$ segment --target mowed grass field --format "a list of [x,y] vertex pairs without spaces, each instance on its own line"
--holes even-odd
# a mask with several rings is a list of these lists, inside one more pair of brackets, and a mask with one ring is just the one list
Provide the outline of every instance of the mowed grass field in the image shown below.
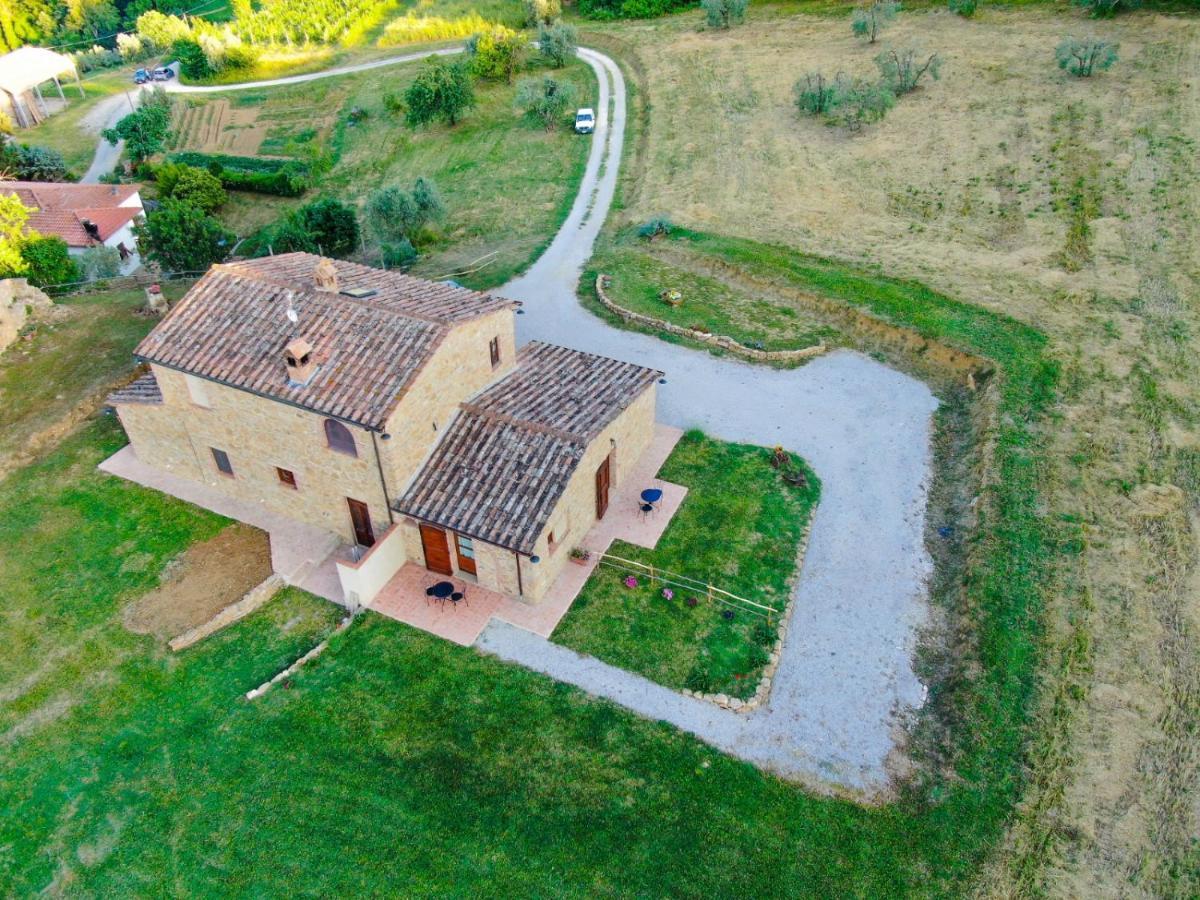
[[[237,111],[259,106],[270,145],[258,152],[273,156],[281,150],[302,155],[306,146],[334,153],[337,162],[302,199],[283,199],[236,191],[219,214],[241,235],[251,234],[301,203],[326,195],[361,204],[378,187],[395,183],[409,189],[418,176],[433,178],[442,193],[448,215],[425,244],[413,273],[427,277],[455,276],[473,287],[491,287],[508,280],[548,244],[574,198],[590,146],[589,138],[575,135],[564,118],[563,128],[550,132],[526,119],[514,106],[516,84],[482,81],[476,83],[477,105],[453,129],[440,124],[413,130],[404,124],[402,114],[387,111],[383,97],[389,93],[399,96],[426,63],[421,62],[288,87],[215,96],[203,102],[188,98],[193,119],[203,103],[227,103]],[[558,71],[534,63],[526,75],[550,74],[575,86],[580,106],[592,103],[597,88],[591,70],[577,61]],[[321,145],[319,123],[333,115],[338,122]],[[345,121],[350,109],[364,109],[367,118],[354,126]],[[364,261],[378,265],[380,261],[368,239]],[[288,136],[308,137],[308,141],[287,148]]]
[[[903,12],[874,48],[853,39],[845,16],[788,4],[751,7],[746,25],[723,33],[699,28],[700,13],[592,29],[624,62],[635,87],[632,142],[620,192],[625,207],[609,224],[610,240],[653,216],[666,215],[703,236],[687,248],[694,274],[765,279],[894,315],[874,279],[907,278],[980,309],[1009,315],[1040,330],[1061,377],[1048,420],[1034,428],[1038,451],[999,447],[994,473],[1035,451],[1038,520],[1076,535],[1030,546],[995,521],[972,532],[971,543],[1008,545],[1021,559],[1014,572],[1045,564],[1054,572],[1006,626],[1030,636],[1023,652],[975,655],[990,627],[978,580],[968,574],[966,599],[923,652],[935,683],[948,655],[978,660],[950,678],[960,686],[1001,670],[1027,687],[1011,711],[1021,739],[1011,745],[1016,806],[981,878],[998,892],[1194,896],[1200,888],[1196,859],[1200,658],[1195,509],[1200,501],[1200,398],[1196,389],[1200,260],[1197,256],[1200,22],[1192,15],[1141,12],[1098,22],[1067,6],[982,7],[970,21],[937,9]],[[885,120],[854,134],[795,114],[792,85],[810,70],[873,76],[876,51],[911,46],[942,55],[942,78],[901,99]],[[1090,79],[1073,79],[1054,65],[1053,48],[1068,34],[1094,34],[1121,44],[1118,64]],[[996,361],[1008,355],[997,334],[953,334],[951,343]],[[920,302],[902,314],[924,334],[936,307]],[[970,712],[947,709],[949,733],[972,734]],[[795,305],[767,293],[757,300],[784,311]],[[976,491],[969,479],[952,490]],[[1012,360],[998,366],[1010,380]]]

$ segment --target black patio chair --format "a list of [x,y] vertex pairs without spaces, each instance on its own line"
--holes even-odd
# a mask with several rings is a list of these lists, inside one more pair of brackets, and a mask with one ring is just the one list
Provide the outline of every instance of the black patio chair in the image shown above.
[[457,591],[452,593],[449,598],[452,604],[456,607],[460,601],[469,607],[469,602],[467,602],[465,588],[461,592]]

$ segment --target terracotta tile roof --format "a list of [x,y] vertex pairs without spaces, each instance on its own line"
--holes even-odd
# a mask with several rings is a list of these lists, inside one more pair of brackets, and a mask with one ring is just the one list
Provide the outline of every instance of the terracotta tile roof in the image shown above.
[[463,408],[510,417],[557,430],[587,441],[596,435],[649,385],[663,376],[661,372],[605,357],[538,342],[531,342],[519,350],[516,369],[505,379],[486,390]]
[[395,508],[399,512],[505,548],[530,554],[591,441],[661,376],[660,372],[606,358],[547,344],[531,343],[521,349],[516,370],[469,403],[463,403],[459,414]]
[[108,405],[114,405],[135,403],[148,404],[161,404],[163,400],[161,391],[153,372],[147,372],[125,386],[114,391],[108,396],[106,401]]
[[[467,320],[502,309],[519,307],[518,302],[439,282],[433,282],[392,271],[378,269],[340,260],[332,260],[338,279],[338,290],[362,290],[376,292],[369,298],[373,304],[413,317],[445,323]],[[313,285],[313,269],[322,257],[305,253],[291,253],[226,264],[226,268],[297,289],[311,289]]]
[[[313,270],[321,258],[310,254],[287,254],[259,260],[213,266],[135,350],[140,358],[369,427],[381,429],[401,396],[455,322],[515,306],[511,301],[393,273],[337,262],[340,289],[372,285],[378,293],[363,299],[314,289]],[[306,385],[295,385],[287,379],[282,350],[293,337],[303,337],[312,344],[319,369]],[[299,319],[296,326],[287,319],[288,297]]]
[[86,185],[63,183],[0,181],[0,194],[16,194],[23,204],[36,209],[29,219],[29,227],[42,234],[60,236],[71,247],[87,247],[97,242],[88,234],[83,224],[84,220],[92,221],[98,228],[101,242],[106,240],[143,211],[140,206],[121,207],[121,203],[138,193],[140,185]]

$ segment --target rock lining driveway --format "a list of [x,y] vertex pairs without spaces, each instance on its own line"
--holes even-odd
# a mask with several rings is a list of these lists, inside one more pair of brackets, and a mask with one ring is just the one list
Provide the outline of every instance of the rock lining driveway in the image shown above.
[[795,370],[779,370],[721,358],[608,325],[581,307],[576,296],[578,280],[609,209],[617,180],[626,116],[626,94],[620,69],[607,56],[582,48],[578,54],[593,67],[601,87],[595,141],[575,204],[551,246],[528,271],[498,292],[525,302],[518,324],[519,340],[545,340],[658,368],[667,373],[667,383],[660,386],[659,419],[672,426],[699,429],[722,439],[771,446],[779,444],[806,457],[824,484],[797,590],[795,608],[768,704],[749,715],[722,710],[495,620],[477,641],[481,648],[688,731],[719,748],[789,778],[871,794],[887,787],[887,759],[905,713],[923,703],[925,692],[912,667],[918,632],[927,619],[927,583],[932,564],[924,545],[924,515],[931,472],[931,422],[937,401],[925,384],[854,352],[837,351]]

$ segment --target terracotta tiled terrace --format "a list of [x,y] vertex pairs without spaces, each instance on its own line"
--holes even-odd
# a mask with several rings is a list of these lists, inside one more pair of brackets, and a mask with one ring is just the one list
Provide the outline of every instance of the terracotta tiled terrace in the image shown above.
[[[462,645],[472,645],[493,616],[548,638],[582,588],[596,565],[596,554],[606,551],[612,542],[618,539],[653,549],[683,501],[688,489],[655,477],[683,433],[677,429],[657,425],[652,442],[624,483],[616,487],[607,515],[591,529],[580,544],[594,554],[584,565],[569,563],[540,603],[534,605],[425,569],[416,563],[407,563],[382,590],[370,606],[376,612]],[[440,581],[451,581],[460,592],[465,590],[465,602],[444,604],[426,596],[425,589]],[[654,512],[644,516],[640,510],[639,493],[648,488],[658,488],[664,493]],[[558,552],[569,552],[570,548],[563,546]]]

